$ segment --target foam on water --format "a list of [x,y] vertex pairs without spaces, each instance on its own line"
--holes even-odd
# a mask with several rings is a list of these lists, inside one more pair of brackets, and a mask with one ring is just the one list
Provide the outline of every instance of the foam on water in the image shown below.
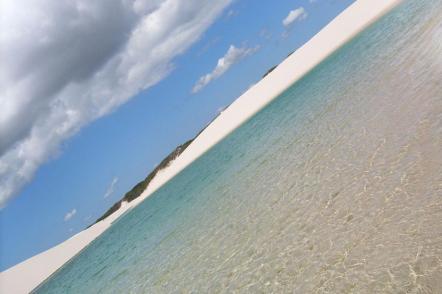
[[124,217],[36,291],[40,293],[217,293],[221,292],[278,293],[441,293],[442,287],[442,69],[441,57],[442,2],[430,0],[407,1],[345,46],[285,92],[276,100]]

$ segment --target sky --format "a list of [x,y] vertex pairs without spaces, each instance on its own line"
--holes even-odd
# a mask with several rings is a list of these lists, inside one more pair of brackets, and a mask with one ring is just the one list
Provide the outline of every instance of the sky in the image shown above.
[[351,4],[354,0],[282,0],[278,1],[228,0],[160,0],[152,1],[130,0],[75,0],[71,1],[35,0],[26,4],[22,1],[3,0],[0,12],[0,137],[0,271],[8,268],[65,240],[88,226],[142,179],[178,145],[193,137],[224,108],[260,79],[265,72],[307,41],[338,14]]

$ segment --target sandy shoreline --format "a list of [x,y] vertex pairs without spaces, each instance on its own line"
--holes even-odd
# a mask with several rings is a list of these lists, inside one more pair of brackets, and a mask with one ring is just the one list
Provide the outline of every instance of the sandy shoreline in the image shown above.
[[400,0],[358,0],[338,16],[310,40],[284,61],[273,71],[236,100],[196,138],[188,148],[165,169],[158,173],[143,194],[132,202],[122,206],[119,210],[106,219],[72,237],[64,242],[17,265],[5,271],[0,274],[0,293],[27,293],[36,287],[108,228],[123,213],[137,205],[230,133],[269,103],[282,92],[360,32],[400,2]]

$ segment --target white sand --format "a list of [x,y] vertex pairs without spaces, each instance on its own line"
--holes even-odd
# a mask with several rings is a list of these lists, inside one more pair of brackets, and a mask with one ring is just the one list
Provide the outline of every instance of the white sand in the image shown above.
[[81,232],[62,243],[15,266],[5,271],[0,274],[0,293],[27,293],[36,287],[108,228],[123,213],[137,205],[213,146],[269,103],[281,93],[307,73],[327,57],[365,28],[398,4],[402,0],[358,0],[330,23],[309,41],[284,61],[272,72],[242,95],[203,131],[182,154],[156,176],[142,195],[130,203],[124,203],[120,209],[105,220]]

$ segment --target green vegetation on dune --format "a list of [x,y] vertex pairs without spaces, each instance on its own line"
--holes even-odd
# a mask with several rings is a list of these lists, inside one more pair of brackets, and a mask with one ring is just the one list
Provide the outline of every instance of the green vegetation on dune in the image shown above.
[[261,77],[264,78],[270,73],[278,66],[276,65],[272,67]]
[[164,158],[158,166],[156,166],[154,170],[148,174],[148,175],[145,179],[138,183],[129,191],[124,195],[124,197],[117,202],[111,207],[100,217],[94,222],[94,224],[106,218],[116,211],[120,208],[123,201],[130,202],[139,197],[146,189],[150,183],[159,171],[165,168],[176,158],[191,144],[194,139],[192,139],[175,148],[168,156]]

